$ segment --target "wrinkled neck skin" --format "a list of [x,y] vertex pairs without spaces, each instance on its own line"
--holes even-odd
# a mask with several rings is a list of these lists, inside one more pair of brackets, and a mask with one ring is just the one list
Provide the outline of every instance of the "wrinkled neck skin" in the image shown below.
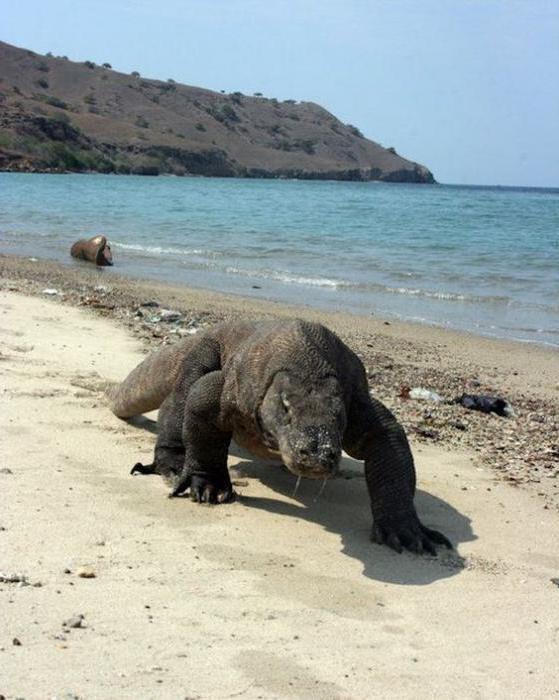
[[342,445],[342,438],[346,424],[346,413],[341,390],[337,378],[333,375],[300,378],[284,370],[276,373],[266,393],[259,409],[258,418],[265,442],[273,449],[279,449],[284,463],[290,471],[298,476],[314,479],[325,479],[334,477],[339,467]]

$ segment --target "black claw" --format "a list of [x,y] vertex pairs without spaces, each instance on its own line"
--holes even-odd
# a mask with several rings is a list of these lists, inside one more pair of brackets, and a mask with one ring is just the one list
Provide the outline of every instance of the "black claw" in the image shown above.
[[441,533],[435,530],[432,530],[423,526],[422,525],[422,529],[427,538],[436,544],[443,545],[449,549],[453,549],[452,543]]
[[427,552],[433,556],[436,556],[436,548],[432,541],[428,538],[424,538],[422,544],[422,549]]
[[386,544],[391,548],[397,552],[402,554],[403,548],[400,539],[395,533],[390,533],[386,540]]
[[370,536],[371,541],[372,541],[377,544],[383,544],[383,540],[378,527],[374,524],[371,533],[371,538]]
[[170,492],[169,497],[171,498],[180,496],[185,490],[187,488],[182,485],[183,484],[179,484]]
[[452,544],[442,533],[425,527],[416,518],[400,522],[383,524],[373,523],[371,534],[371,540],[378,544],[384,544],[400,554],[405,549],[418,555],[429,554],[433,556],[437,556],[437,546],[442,545],[452,550]]
[[157,474],[156,468],[154,462],[148,465],[144,465],[138,462],[132,468],[130,472],[131,476],[137,473],[144,475]]
[[206,502],[211,505],[217,504],[217,497],[218,495],[217,490],[212,487],[208,487],[205,492],[206,498]]
[[236,495],[235,491],[231,488],[222,492],[218,497],[218,503],[229,503],[235,501]]
[[202,493],[200,489],[198,488],[191,488],[191,490],[190,497],[193,502],[200,503],[202,502]]
[[423,554],[425,549],[429,549],[426,547],[424,547],[424,544],[421,539],[417,538],[412,538],[407,548],[414,553],[421,555]]

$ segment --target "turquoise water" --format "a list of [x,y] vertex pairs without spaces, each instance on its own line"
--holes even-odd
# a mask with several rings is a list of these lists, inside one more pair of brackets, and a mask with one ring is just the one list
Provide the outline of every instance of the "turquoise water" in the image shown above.
[[418,321],[495,336],[559,345],[559,189],[540,189],[402,185],[371,183],[79,175],[0,174],[0,249],[6,253],[53,258],[74,266],[82,264],[69,258],[69,245],[77,238],[103,233],[111,240],[115,262],[115,273],[170,281],[192,286],[340,310]]

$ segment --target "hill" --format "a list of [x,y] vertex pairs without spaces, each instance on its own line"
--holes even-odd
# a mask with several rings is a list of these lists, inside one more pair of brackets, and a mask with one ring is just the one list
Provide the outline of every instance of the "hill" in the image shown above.
[[251,177],[290,177],[310,179],[377,180],[397,182],[435,182],[429,170],[364,137],[356,127],[343,123],[321,106],[311,102],[280,101],[257,95],[249,97],[239,93],[223,94],[174,82],[146,79],[135,73],[129,75],[113,71],[109,64],[97,65],[89,61],[78,63],[64,57],[44,56],[0,42],[0,170],[45,172],[90,171],[155,175],[161,173]]

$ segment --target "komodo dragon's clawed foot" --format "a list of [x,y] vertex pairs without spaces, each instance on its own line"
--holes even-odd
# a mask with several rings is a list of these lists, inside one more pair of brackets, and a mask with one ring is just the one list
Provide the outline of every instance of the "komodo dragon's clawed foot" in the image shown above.
[[191,500],[197,503],[216,504],[228,503],[234,501],[236,496],[229,478],[225,479],[210,479],[209,477],[198,475],[192,475],[188,473],[179,477],[176,484],[169,496],[171,498],[178,496],[190,489],[190,496]]
[[399,553],[405,549],[418,554],[423,554],[427,553],[436,556],[436,545],[442,545],[450,549],[454,548],[451,543],[442,533],[428,528],[421,524],[416,514],[396,520],[385,519],[374,523],[371,534],[371,541],[380,544],[385,544]]
[[137,473],[144,475],[159,474],[155,463],[147,464],[149,465],[144,465],[138,462],[132,468],[130,472],[131,476]]

